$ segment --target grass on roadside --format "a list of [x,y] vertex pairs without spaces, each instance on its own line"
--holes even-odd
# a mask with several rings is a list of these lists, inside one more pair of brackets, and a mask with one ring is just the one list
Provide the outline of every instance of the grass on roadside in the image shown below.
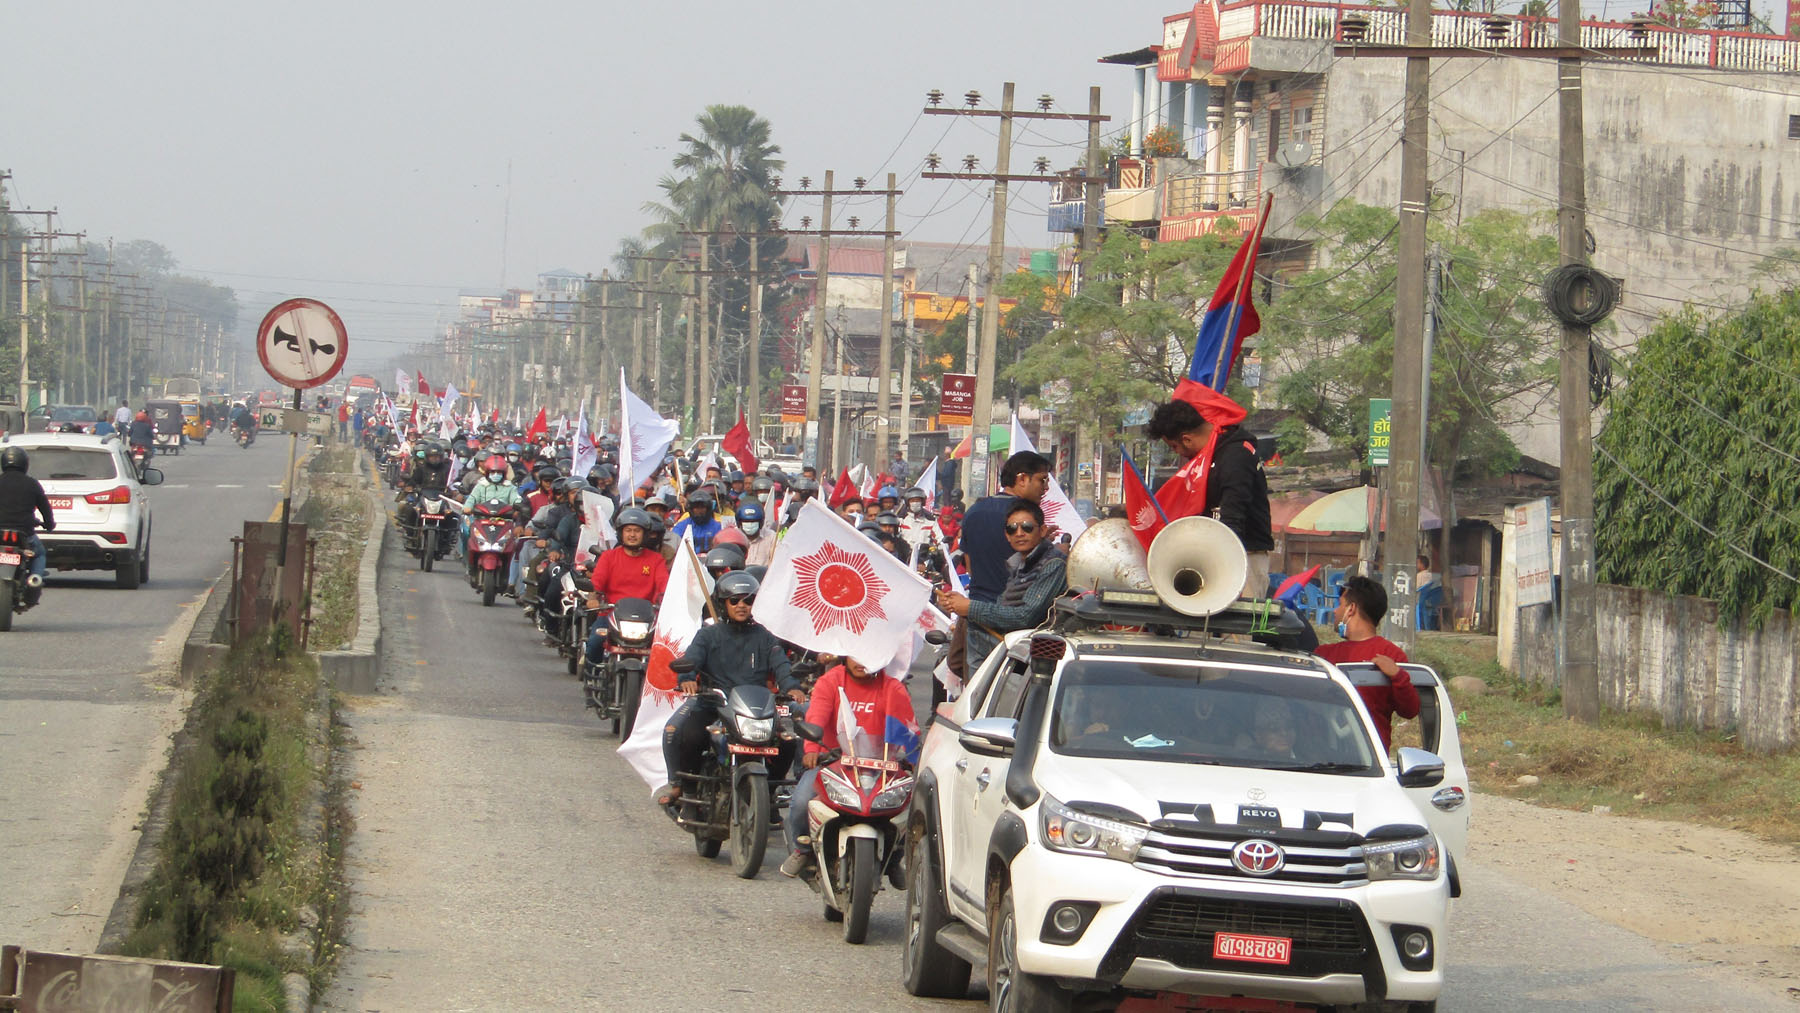
[[[1464,754],[1473,784],[1483,791],[1555,807],[1585,810],[1595,805],[1610,806],[1615,814],[1688,821],[1746,831],[1776,842],[1800,846],[1800,750],[1764,754],[1743,748],[1730,734],[1666,728],[1655,714],[1606,712],[1595,726],[1580,724],[1564,717],[1558,690],[1521,681],[1495,662],[1493,638],[1425,634],[1413,657],[1449,678],[1468,674],[1482,679],[1489,689],[1483,695],[1453,695]],[[1540,783],[1525,788],[1517,784],[1521,775],[1536,775]]]

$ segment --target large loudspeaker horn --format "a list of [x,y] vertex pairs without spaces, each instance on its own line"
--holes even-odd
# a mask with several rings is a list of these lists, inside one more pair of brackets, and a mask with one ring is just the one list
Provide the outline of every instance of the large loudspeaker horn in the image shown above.
[[1072,590],[1095,590],[1106,588],[1150,591],[1152,587],[1144,549],[1126,519],[1116,518],[1101,521],[1082,532],[1071,548],[1066,564],[1067,583]]
[[1239,598],[1248,575],[1248,559],[1240,541],[1227,526],[1209,517],[1193,516],[1173,521],[1154,539],[1147,556],[1147,567],[1152,587],[1170,608],[1190,616],[1209,616],[1221,611]]

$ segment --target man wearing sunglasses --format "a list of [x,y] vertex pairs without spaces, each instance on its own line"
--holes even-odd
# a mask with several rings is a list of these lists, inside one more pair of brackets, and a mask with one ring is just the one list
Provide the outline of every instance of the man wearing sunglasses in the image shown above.
[[[969,579],[968,598],[990,604],[998,599],[1008,581],[1008,559],[1016,552],[1004,530],[1014,503],[1021,500],[1037,505],[1049,488],[1049,460],[1036,452],[1022,451],[1009,456],[1000,472],[1001,493],[977,500],[961,518],[958,544],[967,559]],[[985,655],[974,653],[967,641],[967,618],[957,622],[947,658],[950,668],[964,681]],[[941,683],[934,683],[933,708],[944,699]]]
[[1006,632],[1035,628],[1044,622],[1053,601],[1067,589],[1065,555],[1048,539],[1044,513],[1036,502],[1018,497],[1007,510],[1003,531],[1013,554],[1007,561],[1009,578],[995,601],[978,601],[947,590],[938,592],[938,607],[959,617],[967,628],[967,656],[977,663],[991,652]]

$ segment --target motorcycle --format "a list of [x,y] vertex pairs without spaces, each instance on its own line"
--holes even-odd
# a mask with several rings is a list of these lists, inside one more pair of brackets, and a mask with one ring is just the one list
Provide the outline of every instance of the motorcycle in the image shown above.
[[[787,709],[765,685],[745,685],[728,691],[704,688],[696,698],[713,708],[719,719],[710,727],[712,748],[705,751],[698,772],[672,772],[683,795],[665,809],[678,826],[693,835],[696,852],[703,858],[715,858],[724,840],[731,840],[733,872],[741,878],[754,879],[762,867],[770,828],[779,822],[779,808],[793,788],[794,780],[771,778],[767,762],[779,758],[796,737]],[[696,672],[697,665],[686,658],[672,661],[671,670],[682,678]]]
[[604,609],[606,626],[603,642],[604,660],[598,663],[582,659],[581,674],[585,703],[602,721],[611,720],[613,733],[622,739],[629,737],[635,720],[648,663],[656,619],[656,606],[646,599],[625,598]]
[[141,483],[144,479],[149,459],[153,452],[153,448],[145,445],[133,445],[130,450],[130,459],[137,477]]
[[33,592],[41,588],[42,580],[29,570],[33,552],[27,546],[30,533],[17,529],[2,529],[0,533],[0,632],[11,631],[14,613],[24,613],[35,604]]
[[248,449],[255,440],[255,425],[242,425],[234,427],[234,440],[241,449]]
[[444,494],[436,490],[426,490],[413,496],[417,517],[415,538],[421,569],[425,572],[431,572],[435,561],[448,556],[456,528]]
[[587,604],[592,587],[580,570],[571,570],[562,577],[562,612],[564,619],[559,640],[558,653],[565,661],[568,675],[579,676],[587,636],[598,611]]
[[505,581],[515,543],[512,507],[497,499],[469,507],[470,528],[468,548],[468,573],[471,586],[480,590],[483,606],[491,606]]
[[[817,792],[808,804],[807,821],[811,843],[818,865],[803,881],[822,896],[826,920],[843,922],[843,938],[850,944],[865,942],[873,897],[880,889],[884,873],[896,890],[904,889],[903,848],[895,847],[900,827],[896,822],[909,807],[915,781],[912,774],[884,741],[880,746],[851,744],[820,754]],[[807,722],[796,722],[796,733],[811,742],[821,741],[823,729]]]

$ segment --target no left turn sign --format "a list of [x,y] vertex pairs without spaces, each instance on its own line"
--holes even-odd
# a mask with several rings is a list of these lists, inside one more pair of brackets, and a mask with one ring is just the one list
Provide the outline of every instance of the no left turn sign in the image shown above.
[[266,372],[281,385],[297,389],[309,389],[326,383],[340,371],[347,356],[347,331],[339,316],[323,302],[308,298],[293,298],[278,304],[265,315],[258,329],[257,348],[260,361]]

